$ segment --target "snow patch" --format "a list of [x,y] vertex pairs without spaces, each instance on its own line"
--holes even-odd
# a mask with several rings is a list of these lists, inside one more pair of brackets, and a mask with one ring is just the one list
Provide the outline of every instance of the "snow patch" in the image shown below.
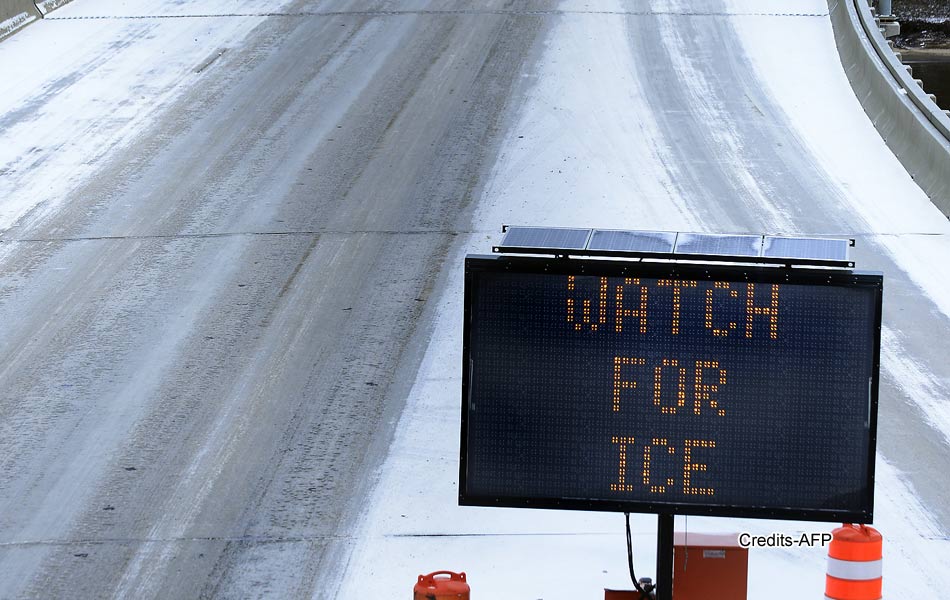
[[924,366],[915,361],[910,354],[906,352],[897,333],[883,326],[881,340],[881,365],[891,376],[892,381],[914,402],[919,406],[924,417],[943,437],[950,445],[950,397],[948,393],[950,386],[947,382],[942,382]]
[[[638,81],[622,18],[607,14],[571,14],[547,40],[546,56],[539,73],[524,75],[537,78],[538,85],[528,93],[519,122],[507,136],[474,220],[495,232],[504,224],[564,225],[691,231],[703,228],[677,194],[666,168],[664,141],[654,122],[645,116],[651,114],[645,92]],[[622,10],[620,3],[599,3],[597,9]]]

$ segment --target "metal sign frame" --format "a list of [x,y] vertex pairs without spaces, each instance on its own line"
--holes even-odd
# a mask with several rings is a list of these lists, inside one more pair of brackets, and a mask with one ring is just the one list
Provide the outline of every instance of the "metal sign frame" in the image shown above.
[[[882,273],[833,269],[816,269],[671,263],[654,263],[650,262],[491,255],[468,255],[465,261],[465,275],[461,425],[459,485],[459,505],[560,509],[755,518],[870,523],[873,519],[874,482],[879,382],[883,278]],[[800,507],[739,506],[714,504],[705,505],[658,502],[593,500],[574,498],[495,497],[474,495],[467,492],[468,440],[468,420],[472,374],[470,368],[470,339],[472,328],[473,278],[476,273],[485,271],[537,274],[616,276],[700,280],[722,280],[764,283],[827,286],[862,286],[876,288],[873,363],[871,369],[866,483],[868,492],[866,505],[854,510],[837,510]]]

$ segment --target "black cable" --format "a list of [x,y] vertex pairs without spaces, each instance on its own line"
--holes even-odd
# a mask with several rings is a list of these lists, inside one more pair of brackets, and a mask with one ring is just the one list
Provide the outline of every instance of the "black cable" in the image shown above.
[[630,513],[624,513],[625,517],[626,525],[627,554],[629,573],[633,584],[636,590],[640,595],[639,600],[652,600],[653,598],[650,594],[653,589],[652,587],[648,590],[641,586],[639,581],[634,572],[633,558],[632,539],[630,524]]

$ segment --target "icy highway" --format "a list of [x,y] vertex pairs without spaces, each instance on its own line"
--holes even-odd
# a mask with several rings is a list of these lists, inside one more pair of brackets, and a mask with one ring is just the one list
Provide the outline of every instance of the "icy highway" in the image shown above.
[[[937,598],[950,579],[950,263],[950,225],[896,161],[861,110],[840,67],[824,0],[572,0],[210,0],[74,1],[0,43],[0,598],[407,597],[417,574],[453,566],[482,580],[478,598],[595,598],[598,586],[623,585],[625,559],[617,517],[456,507],[462,254],[488,251],[502,223],[855,237],[858,267],[884,271],[886,279],[876,521],[892,546],[884,580],[909,597]],[[823,584],[823,550],[810,555],[754,555],[750,598],[785,598],[805,576],[816,595]],[[523,571],[539,553],[546,560],[543,574],[531,580]],[[740,522],[718,527],[775,530],[783,525]]]

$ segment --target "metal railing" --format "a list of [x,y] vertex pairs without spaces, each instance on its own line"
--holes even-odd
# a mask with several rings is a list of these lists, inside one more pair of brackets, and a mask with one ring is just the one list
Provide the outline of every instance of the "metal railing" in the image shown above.
[[895,55],[881,33],[868,5],[866,0],[850,0],[853,4],[866,35],[875,52],[913,104],[925,115],[927,120],[950,142],[950,118],[936,104],[906,71],[905,67]]

